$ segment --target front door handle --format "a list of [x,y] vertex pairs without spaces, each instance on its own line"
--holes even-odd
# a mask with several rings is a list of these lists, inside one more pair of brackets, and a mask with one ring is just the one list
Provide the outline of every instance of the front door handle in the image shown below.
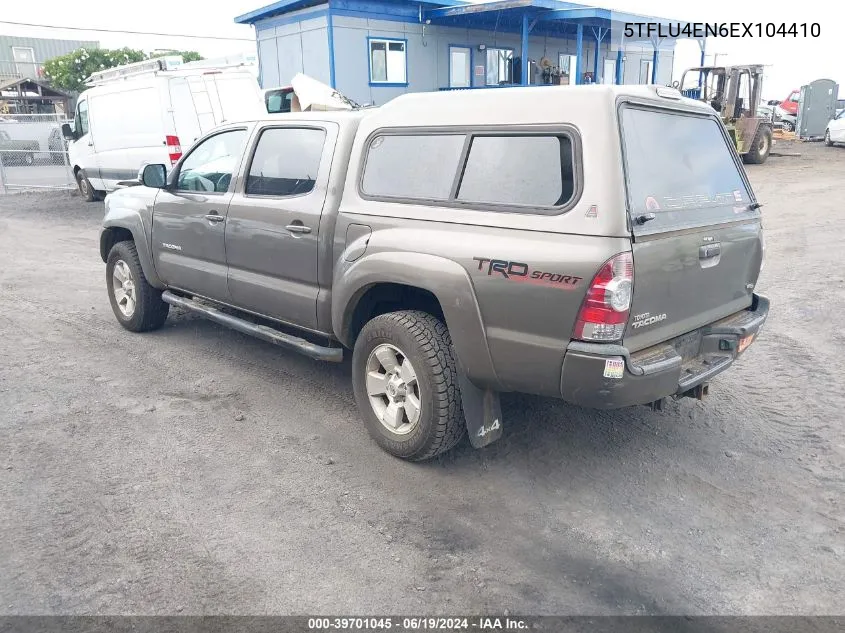
[[210,213],[205,215],[205,217],[209,222],[214,223],[218,223],[224,221],[225,217],[215,212]]
[[300,223],[293,223],[285,227],[288,231],[294,234],[307,234],[311,232],[311,228]]

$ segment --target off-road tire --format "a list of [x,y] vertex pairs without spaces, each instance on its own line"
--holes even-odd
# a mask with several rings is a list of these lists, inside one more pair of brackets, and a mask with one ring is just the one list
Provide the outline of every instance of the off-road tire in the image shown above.
[[[355,343],[352,361],[352,374],[355,399],[368,431],[379,446],[392,455],[411,461],[422,461],[430,459],[451,449],[462,439],[467,429],[461,406],[457,369],[449,333],[445,324],[434,316],[421,311],[399,311],[378,316],[365,324]],[[420,390],[420,417],[415,427],[406,435],[395,435],[379,420],[370,403],[366,384],[368,359],[372,351],[381,344],[394,345],[405,353],[415,369]]]
[[[147,282],[142,269],[135,244],[131,241],[121,241],[114,245],[108,255],[106,269],[107,290],[113,311],[119,323],[126,329],[133,332],[145,332],[160,328],[166,320],[169,310],[169,305],[161,299],[162,291],[153,287]],[[136,298],[134,312],[128,317],[122,313],[117,304],[113,288],[113,277],[115,265],[118,261],[126,262],[135,285]]]
[[743,157],[744,162],[750,164],[763,164],[767,159],[771,151],[773,134],[771,128],[767,125],[760,125],[751,144],[751,149]]
[[824,142],[826,146],[831,147],[835,144],[834,143],[831,139],[829,129],[826,129],[824,138]]

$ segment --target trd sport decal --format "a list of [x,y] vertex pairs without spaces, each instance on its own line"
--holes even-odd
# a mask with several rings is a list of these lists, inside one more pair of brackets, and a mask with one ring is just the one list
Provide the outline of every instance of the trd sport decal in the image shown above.
[[512,281],[567,288],[574,288],[583,279],[575,276],[532,269],[528,264],[520,262],[488,258],[474,257],[473,261],[478,262],[478,270],[489,276],[497,275]]

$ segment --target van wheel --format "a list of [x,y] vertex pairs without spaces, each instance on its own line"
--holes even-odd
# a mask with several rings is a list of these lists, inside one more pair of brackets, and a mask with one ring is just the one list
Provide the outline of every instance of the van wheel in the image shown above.
[[77,184],[81,195],[89,202],[103,200],[106,194],[103,191],[95,190],[80,168],[76,175]]
[[143,332],[160,328],[166,320],[169,310],[169,305],[161,299],[162,292],[149,284],[144,275],[134,242],[130,241],[122,241],[113,246],[107,259],[106,274],[107,291],[113,311],[119,323],[128,330],[135,332]]
[[357,405],[371,436],[389,454],[412,461],[424,461],[449,450],[459,442],[465,434],[466,426],[461,407],[457,371],[449,333],[444,323],[432,315],[419,311],[400,311],[377,316],[365,325],[355,343],[352,362],[353,387]]
[[24,164],[27,166],[32,166],[34,163],[34,155],[31,153],[26,153],[24,157]]
[[771,150],[772,140],[772,131],[770,127],[766,125],[760,125],[754,138],[749,152],[743,156],[744,162],[751,164],[763,164],[767,159]]

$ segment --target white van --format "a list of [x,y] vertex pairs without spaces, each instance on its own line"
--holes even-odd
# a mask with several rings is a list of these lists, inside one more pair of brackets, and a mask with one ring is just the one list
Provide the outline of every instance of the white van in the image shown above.
[[246,66],[216,67],[198,63],[182,64],[181,56],[159,58],[109,69],[93,74],[86,82],[90,87],[78,97],[73,128],[64,125],[63,132],[69,139],[69,159],[81,193],[90,201],[100,198],[117,187],[119,182],[136,178],[140,167],[146,163],[173,165],[196,139],[217,125],[230,121],[260,117],[266,113],[262,92],[253,71]]

